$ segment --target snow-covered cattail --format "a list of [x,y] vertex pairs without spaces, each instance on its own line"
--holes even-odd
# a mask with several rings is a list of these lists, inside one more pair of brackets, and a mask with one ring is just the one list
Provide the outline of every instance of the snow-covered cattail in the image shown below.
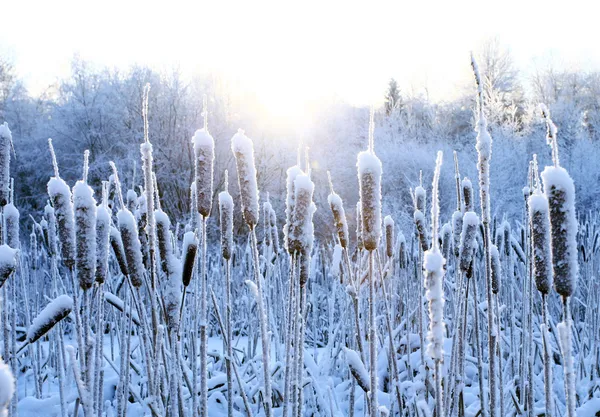
[[60,245],[62,259],[66,266],[71,269],[75,264],[75,239],[74,216],[73,205],[71,199],[71,190],[64,180],[60,178],[51,138],[48,141],[53,163],[54,171],[55,176],[51,178],[47,185],[47,189],[54,208]]
[[195,232],[190,231],[185,233],[183,240],[183,245],[182,249],[183,257],[182,280],[183,285],[186,287],[190,284],[193,275],[195,262],[198,249],[198,240],[196,236]]
[[9,202],[10,186],[10,171],[11,155],[10,155],[12,144],[12,135],[7,123],[5,122],[0,125],[0,206],[4,206]]
[[414,192],[415,200],[415,206],[416,210],[418,210],[424,213],[425,212],[426,200],[426,192],[424,188],[420,185],[415,188]]
[[398,233],[397,243],[399,262],[399,267],[404,269],[407,265],[407,259],[406,240],[404,235],[401,230]]
[[364,364],[360,358],[359,354],[355,351],[344,347],[347,363],[351,373],[356,380],[358,385],[363,389],[365,393],[369,393],[370,381],[369,374]]
[[413,216],[416,228],[417,233],[422,250],[425,251],[429,249],[429,245],[427,237],[427,233],[426,226],[425,217],[422,211],[418,210],[415,210]]
[[205,127],[196,131],[192,139],[194,149],[195,163],[195,177],[196,187],[197,209],[199,214],[205,218],[209,217],[212,205],[213,185],[213,176],[215,152],[215,143],[213,138],[208,132],[205,125]]
[[126,196],[127,204],[127,208],[133,213],[134,213],[137,207],[138,201],[138,196],[134,189],[129,189],[127,192]]
[[463,224],[463,213],[458,210],[453,213],[452,220],[453,241],[454,255],[455,257],[459,257],[460,253],[460,248],[461,236]]
[[19,211],[11,201],[4,208],[4,215],[5,219],[6,231],[7,244],[11,247],[15,249],[19,249],[20,245],[19,228],[19,220],[20,216]]
[[465,177],[462,181],[463,196],[464,204],[464,211],[466,212],[474,210],[474,196],[472,183],[469,179]]
[[223,258],[227,260],[231,259],[233,248],[233,215],[234,205],[232,196],[228,193],[228,173],[226,170],[225,175],[225,190],[219,193],[218,200],[219,198],[219,211],[221,235],[221,249]]
[[76,265],[77,269],[77,274],[81,288],[87,290],[91,288],[95,280],[96,266],[96,202],[93,196],[94,193],[92,189],[87,183],[87,169],[89,152],[85,151],[84,176],[83,180],[78,181],[73,188],[73,199],[75,214]]
[[170,272],[169,268],[171,267],[173,252],[172,242],[170,232],[170,220],[167,214],[159,207],[155,212],[156,231],[160,261],[160,265],[163,272],[168,275]]
[[330,206],[334,219],[334,221],[340,244],[343,248],[347,248],[349,241],[349,235],[347,222],[344,209],[342,200],[340,196],[334,191],[333,186],[331,179],[330,173],[328,171],[328,177],[330,188],[330,193],[328,197],[328,202]]
[[31,323],[27,332],[26,342],[30,344],[34,343],[42,337],[49,331],[59,322],[67,316],[68,316],[73,309],[74,304],[72,298],[66,295],[60,295],[49,303],[36,317]]
[[548,199],[540,190],[536,190],[529,198],[529,207],[530,227],[532,236],[533,252],[533,268],[537,290],[544,294],[548,294],[552,285],[552,260],[550,226]]
[[295,201],[293,217],[293,227],[291,231],[291,247],[292,253],[306,253],[307,249],[312,246],[312,242],[314,238],[312,231],[312,201],[314,189],[314,184],[306,173],[297,176],[294,182],[295,196]]
[[272,209],[272,206],[269,200],[269,195],[267,192],[267,200],[263,204],[263,218],[264,228],[263,226],[264,232],[264,242],[267,247],[270,247],[272,243],[272,236],[270,224],[270,213]]
[[99,283],[104,283],[108,275],[109,246],[110,242],[111,218],[107,204],[107,186],[106,182],[103,186],[103,200],[101,204],[97,206],[96,211],[96,281]]
[[503,235],[503,247],[504,253],[507,257],[508,256],[510,255],[511,243],[511,227],[509,222],[505,220],[502,225]]
[[305,286],[305,285],[308,281],[310,274],[310,264],[311,260],[310,253],[306,252],[305,253],[301,258],[300,265],[300,286]]
[[500,255],[497,246],[492,244],[490,249],[491,261],[491,288],[493,293],[496,294],[499,292],[501,276],[501,270]]
[[128,274],[127,262],[123,244],[120,232],[116,227],[112,226],[110,228],[110,243],[118,263],[120,271],[123,275],[127,276]]
[[444,258],[448,261],[450,254],[450,249],[452,246],[453,235],[452,234],[452,227],[449,223],[445,223],[442,227],[441,231],[442,249],[442,254]]
[[357,162],[359,182],[359,187],[361,210],[362,232],[362,236],[364,247],[369,251],[374,251],[378,247],[381,236],[381,187],[382,165],[380,160],[375,154],[372,148],[367,151],[363,151],[358,154]]
[[16,257],[17,250],[9,247],[9,246],[5,244],[0,246],[0,289],[10,276],[16,269],[17,264]]
[[461,271],[466,272],[469,268],[473,256],[479,224],[479,219],[476,213],[472,211],[464,213],[463,222],[463,227],[461,235],[460,250],[460,256],[459,263]]
[[121,208],[117,213],[117,217],[119,230],[122,240],[127,264],[127,268],[131,282],[134,287],[141,287],[143,280],[143,276],[145,269],[143,264],[141,248],[136,221],[134,216],[123,203],[120,189],[120,185],[116,167],[113,162],[110,163],[114,173],[117,192],[116,192],[121,204]]
[[47,219],[48,225],[48,236],[47,240],[49,253],[50,256],[54,256],[57,252],[57,241],[56,220],[54,208],[48,203],[44,208],[44,212]]
[[390,258],[393,256],[394,232],[394,221],[391,216],[387,215],[384,219],[385,232],[386,254],[387,257]]
[[286,188],[286,207],[285,211],[286,217],[286,222],[283,229],[284,237],[284,246],[289,253],[292,254],[291,243],[292,238],[291,234],[293,227],[293,221],[294,223],[293,215],[295,208],[295,191],[294,182],[297,176],[304,173],[298,165],[290,167],[287,171]]
[[249,227],[253,228],[257,225],[259,217],[258,189],[257,184],[256,171],[254,159],[254,152],[252,140],[245,135],[243,130],[239,129],[232,139],[232,150],[235,155],[241,199],[241,204],[244,220]]

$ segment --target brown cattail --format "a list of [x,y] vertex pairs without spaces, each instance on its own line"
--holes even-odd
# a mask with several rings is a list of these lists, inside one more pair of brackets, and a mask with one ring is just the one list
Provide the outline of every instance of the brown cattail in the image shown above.
[[109,213],[106,198],[104,202],[97,207],[96,214],[96,280],[99,284],[105,282],[108,275],[108,262],[109,254],[110,232],[111,228],[110,221],[110,215]]
[[387,257],[390,258],[393,256],[394,232],[394,222],[391,216],[387,215],[389,216],[385,216],[384,220],[385,232],[386,254]]
[[30,344],[34,343],[42,337],[64,318],[68,316],[73,309],[73,302],[72,298],[66,295],[61,295],[49,303],[38,315],[32,322],[27,332],[26,342]]
[[190,283],[193,275],[195,262],[198,248],[198,240],[196,237],[195,233],[190,231],[185,233],[183,241],[183,246],[182,250],[183,256],[182,281],[183,284],[186,288]]
[[547,197],[537,189],[529,198],[529,213],[532,238],[534,263],[533,266],[536,286],[540,293],[547,295],[552,287],[552,260],[549,209]]
[[192,139],[194,148],[195,164],[195,177],[196,189],[197,209],[199,214],[205,218],[209,217],[212,205],[213,185],[213,176],[215,153],[214,149],[215,145],[214,140],[205,127],[196,131]]
[[5,219],[6,231],[7,244],[11,247],[15,249],[20,249],[19,223],[20,215],[18,210],[12,202],[4,206],[4,215]]
[[295,207],[293,215],[293,227],[290,232],[291,236],[291,242],[290,247],[293,253],[301,254],[306,253],[310,254],[310,250],[312,246],[314,235],[312,228],[312,215],[314,211],[314,205],[312,201],[314,190],[314,184],[307,174],[301,174],[296,177],[294,186],[295,190]]
[[96,277],[96,202],[93,196],[94,192],[87,183],[87,164],[89,152],[86,150],[84,160],[84,179],[77,182],[73,189],[73,198],[75,214],[76,267],[77,267],[77,274],[81,288],[87,290],[91,288]]
[[287,170],[286,191],[286,207],[285,211],[286,215],[286,222],[283,229],[284,237],[284,246],[291,255],[294,251],[291,248],[291,232],[293,228],[293,215],[295,208],[295,193],[294,182],[297,176],[303,174],[303,172],[297,164]]
[[446,261],[446,265],[448,264],[453,240],[452,227],[449,223],[445,223],[441,229],[442,249],[442,255]]
[[0,125],[0,206],[4,206],[9,202],[10,186],[10,171],[12,139],[12,135],[7,123],[5,122]]
[[415,188],[414,192],[415,198],[415,205],[416,209],[424,213],[425,212],[426,200],[426,193],[425,189],[421,186],[420,185]]
[[110,228],[110,243],[118,263],[121,273],[126,276],[128,275],[127,261],[126,258],[122,240],[121,235],[119,231],[116,227],[112,226]]
[[5,244],[0,246],[0,289],[16,269],[17,264],[16,257],[17,250],[9,247],[9,246]]
[[75,240],[74,217],[73,205],[71,199],[71,190],[64,180],[60,178],[55,155],[51,139],[48,140],[53,163],[55,176],[51,178],[47,185],[48,193],[52,202],[55,212],[59,240],[60,244],[61,254],[63,261],[68,268],[72,269],[75,264]]
[[348,226],[343,205],[343,202],[341,198],[333,189],[333,185],[331,179],[330,173],[328,171],[328,176],[330,188],[330,193],[328,197],[328,202],[330,206],[334,219],[334,221],[340,244],[344,250],[348,248],[349,239]]
[[493,293],[496,294],[499,292],[501,276],[501,268],[500,257],[499,252],[497,246],[492,244],[490,248],[491,262],[491,288]]
[[460,254],[460,246],[461,236],[463,224],[463,213],[458,210],[453,213],[452,220],[453,242],[454,256],[458,258]]
[[419,210],[415,210],[413,215],[417,233],[421,247],[423,251],[427,251],[429,249],[429,245],[427,237],[427,232],[424,214]]
[[241,204],[244,220],[249,227],[253,228],[257,225],[259,217],[258,191],[254,158],[254,152],[252,140],[245,135],[243,130],[239,129],[232,139],[232,150],[236,159],[236,162],[241,199]]
[[228,193],[228,170],[225,173],[225,190],[219,193],[219,210],[221,234],[221,246],[223,258],[227,260],[231,259],[233,248],[233,215],[234,205],[232,196]]
[[172,268],[172,263],[173,249],[170,230],[170,221],[167,215],[162,209],[158,208],[155,212],[156,231],[160,260],[160,265],[163,272],[168,275],[171,273],[170,268]]
[[359,355],[356,351],[346,348],[344,348],[348,365],[351,373],[356,380],[358,385],[367,393],[370,391],[370,380],[369,373],[366,368]]
[[400,268],[406,268],[407,266],[407,262],[408,256],[406,246],[406,240],[404,234],[400,231],[399,230],[397,244],[398,249],[399,263]]
[[474,196],[472,183],[469,179],[465,177],[462,181],[463,196],[464,204],[464,212],[474,211]]
[[461,236],[460,255],[459,263],[461,271],[467,272],[471,263],[476,243],[476,236],[478,232],[479,224],[479,218],[475,212],[469,211],[464,214],[463,223],[463,228]]
[[359,153],[357,162],[359,181],[360,202],[361,206],[362,236],[364,246],[369,252],[377,249],[381,235],[381,185],[382,165],[380,160],[371,148],[370,150]]

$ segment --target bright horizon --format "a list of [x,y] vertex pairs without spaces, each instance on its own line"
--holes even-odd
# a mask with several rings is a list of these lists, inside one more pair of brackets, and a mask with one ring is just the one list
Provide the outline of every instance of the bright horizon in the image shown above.
[[526,82],[536,65],[542,68],[551,63],[559,68],[600,69],[600,60],[595,43],[600,32],[594,21],[596,14],[583,0],[570,1],[568,9],[558,9],[549,2],[507,1],[490,9],[475,0],[456,3],[436,1],[411,3],[373,1],[369,3],[332,1],[325,3],[310,1],[294,6],[286,2],[264,1],[252,5],[236,1],[218,1],[188,4],[182,1],[170,2],[168,8],[160,4],[110,0],[92,4],[69,0],[50,2],[24,1],[6,3],[2,8],[3,21],[0,27],[0,52],[7,53],[32,94],[37,94],[57,79],[68,76],[73,55],[79,54],[83,59],[99,65],[124,69],[134,64],[148,65],[159,70],[177,67],[185,74],[214,72],[257,99],[271,116],[293,121],[312,103],[333,95],[353,105],[380,104],[388,81],[393,77],[398,81],[403,94],[428,94],[432,100],[450,99],[458,95],[470,75],[469,52],[478,49],[486,39],[497,37],[501,45],[509,49],[516,67]]

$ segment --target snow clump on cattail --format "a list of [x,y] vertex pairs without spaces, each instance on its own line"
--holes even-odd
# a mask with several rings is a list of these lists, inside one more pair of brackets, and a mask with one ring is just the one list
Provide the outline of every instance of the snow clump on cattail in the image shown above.
[[253,144],[252,140],[245,135],[243,130],[239,129],[232,139],[232,150],[235,156],[240,190],[242,211],[245,222],[250,228],[254,228],[258,224],[259,214],[258,192]]

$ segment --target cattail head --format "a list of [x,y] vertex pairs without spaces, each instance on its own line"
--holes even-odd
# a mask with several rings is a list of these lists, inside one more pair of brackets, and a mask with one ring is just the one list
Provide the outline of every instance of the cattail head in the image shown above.
[[463,221],[463,213],[458,210],[453,213],[452,220],[453,241],[454,255],[455,257],[459,257],[460,253],[460,245],[462,229]]
[[138,201],[138,196],[134,189],[129,189],[127,192],[126,196],[127,202],[127,208],[133,213],[135,213],[137,207]]
[[293,218],[293,227],[291,231],[291,237],[290,248],[293,253],[310,253],[312,247],[314,236],[312,217],[315,207],[312,201],[314,190],[314,184],[307,174],[302,174],[297,176],[294,182],[295,194],[295,200]]
[[552,261],[550,225],[548,199],[541,191],[537,190],[529,197],[529,209],[530,227],[532,239],[534,260],[533,265],[536,287],[543,294],[548,294],[552,285]]
[[10,186],[10,170],[12,139],[12,135],[7,123],[5,122],[0,125],[0,206],[4,206],[9,202]]
[[55,176],[51,178],[47,185],[48,193],[55,211],[56,220],[62,259],[66,266],[71,269],[75,264],[75,234],[73,205],[71,199],[71,190],[64,180],[61,179],[58,172],[58,168],[51,139],[48,140],[54,168]]
[[474,196],[472,183],[469,179],[465,177],[462,181],[463,196],[464,204],[464,212],[474,211]]
[[171,269],[175,266],[172,257],[174,256],[170,229],[170,220],[167,214],[159,208],[155,212],[156,231],[160,260],[160,265],[162,270],[166,275],[170,275],[172,273]]
[[108,275],[109,246],[110,242],[110,232],[111,226],[110,221],[110,215],[106,203],[98,205],[96,212],[96,280],[99,284],[105,282]]
[[195,233],[190,231],[185,233],[183,241],[183,246],[182,250],[183,256],[182,281],[183,284],[186,288],[190,283],[193,275],[196,256],[198,248],[198,240]]
[[12,202],[7,204],[4,208],[4,215],[5,219],[6,231],[7,244],[11,247],[15,249],[20,249],[19,222],[20,216],[19,211]]
[[505,256],[509,256],[510,255],[511,243],[511,227],[509,222],[507,221],[503,221],[502,227],[503,233],[503,247]]
[[228,193],[228,180],[227,182],[228,175],[226,170],[226,183],[225,190],[219,193],[219,210],[221,234],[221,246],[223,259],[230,260],[233,252],[233,215],[234,205],[232,196]]
[[87,170],[88,150],[85,154],[84,171],[84,179],[77,182],[73,189],[73,199],[75,215],[76,266],[77,268],[77,274],[81,288],[85,290],[90,289],[94,283],[96,270],[96,202],[93,196],[94,193],[92,189],[87,183]]
[[241,199],[241,203],[244,220],[249,227],[253,228],[257,225],[259,217],[258,191],[254,156],[254,150],[252,140],[245,135],[243,130],[239,129],[232,139],[232,150],[236,159],[236,163]]
[[408,255],[407,253],[406,240],[404,234],[400,231],[399,231],[397,240],[397,244],[399,260],[399,264],[400,268],[406,268],[407,264]]
[[15,270],[16,270],[17,262],[16,258],[17,250],[9,247],[9,246],[5,244],[0,246],[0,289]]
[[441,231],[442,247],[442,254],[444,259],[448,260],[450,256],[450,253],[452,245],[453,238],[452,227],[449,223],[445,223],[442,227]]
[[215,143],[213,138],[204,128],[196,131],[192,139],[194,149],[195,163],[195,177],[196,189],[197,209],[199,214],[206,218],[210,215],[212,204],[215,149]]
[[74,304],[72,298],[66,295],[61,295],[50,302],[38,315],[32,322],[27,332],[27,336],[26,340],[30,344],[34,343],[42,337],[49,331],[59,322],[67,316],[68,316],[73,309]]
[[377,248],[381,235],[381,187],[382,165],[380,160],[372,150],[359,153],[357,162],[359,181],[359,187],[361,210],[362,234],[362,238],[365,249],[372,251]]
[[295,208],[295,187],[294,183],[297,176],[303,174],[303,172],[299,166],[297,165],[291,167],[287,170],[286,191],[286,207],[285,211],[286,215],[286,222],[283,229],[284,237],[284,246],[292,255],[291,242],[292,239],[291,234],[293,227],[293,215]]
[[498,249],[496,245],[492,244],[490,247],[491,263],[491,288],[493,293],[496,294],[499,292],[501,276],[501,270],[500,255]]
[[127,261],[121,235],[118,229],[114,226],[110,226],[110,243],[118,263],[120,271],[124,276],[128,275]]
[[343,248],[348,248],[349,239],[348,226],[346,218],[342,200],[340,196],[333,190],[333,185],[331,179],[330,173],[328,171],[328,176],[330,188],[330,193],[328,197],[328,202],[330,206],[334,219],[335,226],[339,238],[340,244]]
[[463,219],[463,227],[461,235],[460,252],[460,256],[459,263],[461,271],[467,272],[470,266],[475,248],[477,235],[479,226],[479,218],[475,212],[471,211],[465,213]]
[[394,221],[391,216],[387,215],[389,216],[385,216],[384,220],[385,232],[386,254],[387,257],[390,258],[393,256],[394,232]]
[[426,192],[424,188],[420,185],[414,189],[415,205],[416,210],[418,210],[424,213],[425,212],[426,200]]
[[44,207],[44,212],[47,219],[48,225],[48,250],[50,256],[54,256],[57,252],[57,239],[56,222],[55,211],[53,207],[49,203]]
[[269,214],[269,223],[271,228],[271,232],[273,243],[273,249],[275,254],[278,254],[280,250],[279,234],[277,224],[277,218],[275,210],[272,207],[271,210]]
[[419,210],[415,210],[413,214],[414,222],[415,222],[416,230],[420,245],[422,250],[425,251],[429,249],[429,245],[427,237],[427,231],[425,217],[423,213]]

